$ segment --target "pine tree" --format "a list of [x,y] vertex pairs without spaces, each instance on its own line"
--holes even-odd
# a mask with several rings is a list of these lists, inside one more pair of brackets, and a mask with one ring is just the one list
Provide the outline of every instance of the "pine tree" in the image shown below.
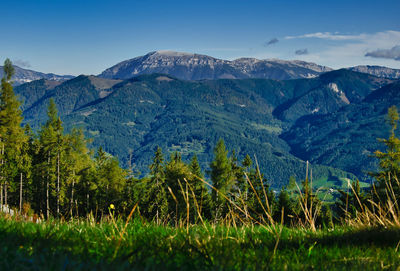
[[14,73],[14,69],[10,60],[6,59],[4,63],[4,76],[1,81],[0,106],[0,155],[1,159],[0,186],[1,193],[0,198],[0,205],[3,205],[3,190],[4,192],[4,204],[8,206],[8,189],[9,185],[16,186],[14,182],[14,177],[17,176],[21,168],[22,161],[21,160],[21,151],[23,146],[27,139],[21,126],[22,119],[22,112],[20,109],[20,103],[14,94],[12,85],[10,81]]
[[200,165],[199,166],[197,155],[193,155],[192,160],[191,158],[190,169],[192,174],[198,177],[203,179],[204,178],[204,174],[202,172]]
[[151,219],[155,219],[158,225],[161,218],[166,216],[168,212],[168,208],[167,193],[165,185],[165,181],[164,160],[161,147],[157,147],[153,158],[153,162],[150,166],[150,171],[151,177],[149,181],[146,196],[144,200],[147,204],[147,214]]
[[211,197],[209,191],[208,193],[208,188],[204,182],[199,179],[204,179],[204,175],[198,162],[197,156],[195,155],[191,158],[191,162],[189,166],[191,172],[193,176],[191,180],[192,185],[193,187],[196,200],[196,202],[199,206],[200,212],[204,217],[210,219],[212,210],[211,209]]
[[233,150],[230,157],[232,172],[233,177],[234,179],[232,184],[235,191],[234,192],[236,198],[240,197],[242,193],[243,193],[247,183],[247,181],[245,178],[245,168],[239,165],[235,150]]
[[385,202],[387,199],[387,193],[389,189],[392,189],[396,197],[400,197],[400,188],[396,181],[400,179],[400,139],[396,135],[396,131],[398,126],[399,118],[399,114],[396,106],[393,106],[388,109],[388,113],[387,118],[391,127],[389,139],[377,139],[381,142],[385,144],[386,148],[386,153],[378,150],[374,152],[374,156],[379,159],[379,163],[380,171],[370,173],[371,176],[375,177],[377,181],[376,186],[376,191],[377,195],[380,200]]
[[211,180],[213,185],[219,192],[218,194],[213,188],[212,193],[212,199],[215,209],[217,219],[221,218],[227,211],[226,200],[225,198],[230,196],[230,193],[233,185],[234,177],[232,173],[232,165],[230,160],[228,157],[228,152],[226,149],[223,139],[220,139],[214,149],[214,159],[210,165],[211,170],[210,172]]
[[[165,178],[164,181],[166,189],[169,190],[167,193],[168,204],[169,208],[167,209],[173,210],[175,219],[178,219],[180,217],[186,217],[186,207],[187,199],[190,195],[190,190],[187,186],[187,182],[191,183],[192,175],[189,167],[182,161],[180,153],[176,152],[171,155],[170,160],[166,164],[164,170],[164,174]],[[189,203],[189,205],[194,206]]]
[[40,149],[39,154],[42,159],[39,168],[46,168],[46,176],[42,176],[46,178],[46,217],[50,217],[50,202],[55,198],[56,212],[58,217],[60,213],[60,199],[61,185],[63,185],[60,180],[61,176],[61,161],[63,158],[65,150],[65,140],[63,132],[62,122],[58,116],[57,109],[53,99],[50,99],[47,113],[48,117],[48,120],[39,133],[40,141]]

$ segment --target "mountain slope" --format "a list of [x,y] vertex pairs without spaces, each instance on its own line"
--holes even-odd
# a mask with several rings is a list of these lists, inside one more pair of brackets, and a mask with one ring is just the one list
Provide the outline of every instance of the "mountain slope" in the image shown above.
[[[296,92],[292,99],[280,105],[275,109],[274,114],[279,119],[293,123],[300,117],[311,114],[325,114],[334,112],[343,106],[352,103],[358,103],[374,90],[389,83],[393,82],[393,80],[383,78],[379,78],[366,74],[350,71],[345,69],[341,69],[323,74],[317,78],[309,80],[306,88]],[[301,80],[300,85],[304,84]]]
[[53,98],[57,105],[60,115],[66,115],[81,107],[104,97],[110,93],[104,90],[110,87],[121,81],[115,80],[111,80],[82,75],[62,83],[52,81],[48,81],[43,79],[19,86],[15,88],[15,93],[21,97],[24,102],[22,107],[26,121],[40,123],[47,115],[47,107],[50,98]]
[[171,75],[180,79],[189,80],[214,79],[234,79],[255,78],[276,79],[281,80],[285,79],[306,78],[316,77],[323,72],[329,71],[332,69],[311,63],[296,61],[270,60],[260,60],[252,58],[243,58],[231,61],[214,58],[206,55],[193,54],[169,51],[156,51],[145,55],[121,62],[102,72],[99,76],[104,78],[115,79],[128,79],[135,76],[143,74],[162,73]]
[[383,144],[378,142],[376,138],[387,138],[389,134],[389,127],[385,120],[388,108],[393,105],[395,105],[400,108],[400,82],[394,82],[375,91],[370,94],[361,102],[357,104],[351,104],[329,114],[317,116],[310,115],[299,119],[291,128],[289,131],[281,135],[281,138],[285,140],[291,147],[291,152],[298,157],[309,160],[314,163],[330,165],[353,173],[362,178],[368,178],[367,172],[376,169],[377,164],[377,160],[370,156],[374,151],[379,149],[383,149]]

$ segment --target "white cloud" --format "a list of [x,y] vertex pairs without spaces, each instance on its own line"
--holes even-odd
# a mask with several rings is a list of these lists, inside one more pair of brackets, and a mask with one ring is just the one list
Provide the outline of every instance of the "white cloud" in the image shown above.
[[337,42],[328,42],[325,44],[318,44],[319,48],[314,48],[312,54],[301,56],[301,60],[310,61],[336,68],[359,65],[378,65],[387,66],[395,68],[400,68],[400,62],[393,59],[382,59],[366,57],[365,55],[369,52],[378,50],[384,48],[388,49],[392,48],[400,43],[400,31],[393,31],[385,31],[373,33],[364,33],[356,35],[346,35],[338,33],[332,33],[328,32],[322,33],[313,33],[302,35],[285,37],[286,40],[303,39],[318,39]]
[[345,35],[336,33],[326,32],[315,32],[317,33],[312,33],[296,36],[287,36],[283,38],[288,40],[293,39],[313,38],[332,40],[357,40],[365,38],[365,34],[355,35]]

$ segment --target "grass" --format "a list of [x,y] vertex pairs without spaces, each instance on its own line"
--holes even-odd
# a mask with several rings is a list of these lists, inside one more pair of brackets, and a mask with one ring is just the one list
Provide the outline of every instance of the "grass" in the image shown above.
[[257,226],[238,227],[218,226],[208,224],[189,227],[189,231],[184,227],[180,228],[144,223],[137,219],[128,224],[125,232],[120,234],[125,225],[123,221],[112,223],[105,222],[98,224],[80,221],[63,222],[51,221],[37,224],[29,222],[2,219],[0,224],[0,265],[3,270],[86,270],[90,269],[105,270],[262,270],[303,270],[307,269],[342,270],[367,268],[368,270],[381,269],[395,270],[400,264],[399,244],[400,228],[362,228],[340,227],[329,230],[318,230],[313,232],[303,228],[291,229],[278,227],[281,233],[278,243],[274,228]]

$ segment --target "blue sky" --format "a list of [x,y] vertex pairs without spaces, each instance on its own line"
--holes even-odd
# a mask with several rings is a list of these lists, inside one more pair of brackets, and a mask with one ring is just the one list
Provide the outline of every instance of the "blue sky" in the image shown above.
[[0,0],[1,7],[0,18],[1,31],[0,46],[0,62],[8,57],[18,65],[38,71],[62,74],[97,74],[118,62],[157,50],[170,50],[199,53],[225,59],[232,59],[243,57],[294,59],[309,61],[336,68],[358,65],[382,65],[400,69],[400,21],[399,17],[400,1],[341,1],[257,1],[253,0],[229,1],[170,1],[166,0],[160,1],[96,0],[34,0],[28,1],[16,0],[8,1]]

